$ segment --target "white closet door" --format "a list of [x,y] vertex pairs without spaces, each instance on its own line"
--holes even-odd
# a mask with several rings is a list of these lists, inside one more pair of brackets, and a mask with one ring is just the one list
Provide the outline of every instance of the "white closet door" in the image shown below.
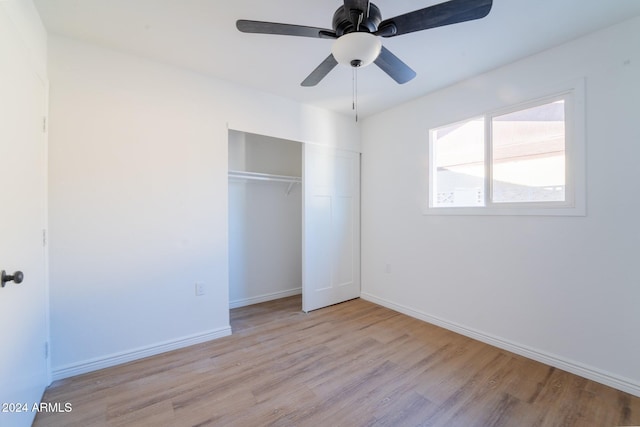
[[304,144],[304,155],[303,284],[303,310],[306,312],[359,297],[360,293],[360,154],[333,148]]
[[26,49],[4,10],[0,4],[0,159],[2,163],[0,170],[0,269],[13,276],[16,271],[24,272],[23,283],[10,282],[0,289],[0,325],[2,329],[2,343],[0,347],[0,403],[10,405],[0,413],[0,426],[30,426],[33,419],[32,405],[40,400],[48,380],[45,344],[47,340],[47,299],[45,281],[45,254],[43,246],[43,233],[45,193],[45,135],[43,128],[46,95],[45,86],[32,69],[27,59]]

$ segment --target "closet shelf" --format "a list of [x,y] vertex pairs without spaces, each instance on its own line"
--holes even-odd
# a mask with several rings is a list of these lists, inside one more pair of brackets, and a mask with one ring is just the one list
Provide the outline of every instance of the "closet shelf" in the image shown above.
[[236,171],[230,170],[228,174],[229,178],[245,179],[256,180],[269,181],[286,182],[301,183],[302,181],[301,177],[270,174],[251,172],[240,171]]
[[266,181],[279,182],[290,183],[286,192],[287,196],[291,191],[294,184],[299,184],[303,182],[301,177],[281,175],[269,174],[252,172],[229,170],[228,175],[229,179],[251,180]]

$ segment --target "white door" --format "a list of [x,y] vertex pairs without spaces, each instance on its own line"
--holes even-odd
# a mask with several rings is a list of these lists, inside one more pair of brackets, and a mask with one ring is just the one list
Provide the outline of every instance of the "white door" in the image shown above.
[[360,157],[359,153],[340,150],[334,148],[305,144],[304,152],[303,267],[303,310],[306,312],[359,297],[360,293]]
[[28,52],[2,7],[0,7],[0,269],[11,275],[18,270],[24,273],[24,280],[19,285],[12,281],[0,288],[0,402],[0,426],[29,426],[34,416],[33,405],[39,401],[48,382],[46,343],[48,338],[47,315],[47,298],[45,280],[45,255],[43,237],[45,202],[45,147],[46,139],[43,127],[46,97],[45,85],[35,73],[27,58]]

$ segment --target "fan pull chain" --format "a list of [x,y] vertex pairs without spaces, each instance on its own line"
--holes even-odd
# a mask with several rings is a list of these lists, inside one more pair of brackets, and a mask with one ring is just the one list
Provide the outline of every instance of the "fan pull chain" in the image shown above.
[[355,110],[355,67],[352,67],[352,110],[356,111]]
[[352,108],[355,112],[355,121],[358,122],[358,80],[357,67],[352,67]]

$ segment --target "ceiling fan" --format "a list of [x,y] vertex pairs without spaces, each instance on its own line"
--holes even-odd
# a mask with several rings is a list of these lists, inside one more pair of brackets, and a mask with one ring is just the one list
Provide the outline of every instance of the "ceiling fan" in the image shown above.
[[368,0],[344,0],[344,4],[337,9],[333,16],[332,29],[328,29],[290,24],[245,20],[237,20],[236,25],[241,32],[251,33],[285,35],[329,39],[335,39],[331,53],[300,85],[305,86],[315,86],[339,63],[358,68],[374,63],[399,84],[403,84],[413,79],[417,75],[412,69],[382,45],[380,37],[389,38],[409,33],[483,18],[490,12],[493,0],[451,0],[391,18],[383,20],[379,8]]

